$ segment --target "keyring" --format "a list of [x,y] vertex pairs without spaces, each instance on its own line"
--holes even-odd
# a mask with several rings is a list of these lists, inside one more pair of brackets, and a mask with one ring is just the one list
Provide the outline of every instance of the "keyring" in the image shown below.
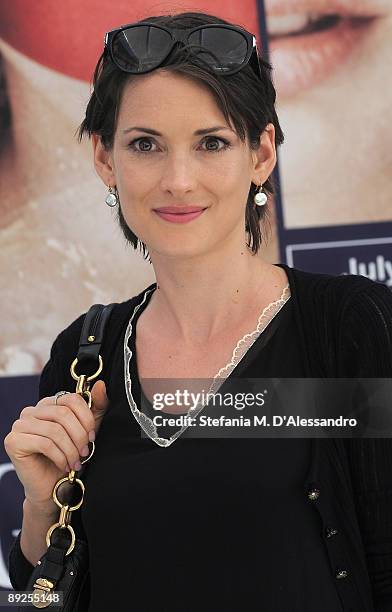
[[71,535],[71,543],[65,555],[69,555],[71,553],[75,546],[76,539],[75,532],[73,528],[70,524],[68,524],[61,526],[61,522],[57,522],[50,527],[46,535],[46,541],[48,548],[51,544],[51,536],[54,530],[59,527],[60,528],[67,529],[70,531]]
[[58,398],[62,396],[63,395],[70,393],[71,392],[65,391],[60,391],[56,393],[54,397],[55,397],[55,403],[57,406],[57,402]]
[[[103,368],[103,361],[101,355],[98,355],[99,366],[95,373],[91,375],[86,377],[86,381],[89,382],[97,377],[101,372]],[[70,371],[72,376],[74,380],[79,380],[81,376],[80,376],[75,372],[75,368],[78,363],[78,358],[75,358],[71,365]]]

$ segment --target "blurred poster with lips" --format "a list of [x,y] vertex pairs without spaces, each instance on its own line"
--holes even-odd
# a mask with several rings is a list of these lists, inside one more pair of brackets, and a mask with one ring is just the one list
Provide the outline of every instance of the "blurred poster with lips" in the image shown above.
[[[152,266],[124,242],[113,211],[104,204],[107,191],[94,169],[91,143],[86,139],[79,145],[75,133],[84,116],[94,67],[103,49],[105,31],[152,15],[190,11],[206,11],[242,26],[257,35],[260,51],[271,60],[277,95],[277,110],[286,140],[278,152],[276,197],[270,204],[270,228],[259,255],[271,263],[281,261],[302,269],[337,274],[363,274],[392,287],[392,186],[390,172],[392,161],[390,115],[392,88],[389,73],[392,62],[392,3],[388,0],[266,0],[171,2],[115,0],[67,0],[64,11],[55,0],[15,0],[0,3],[0,205],[1,291],[0,388],[2,407],[1,430],[4,437],[24,406],[36,403],[38,376],[48,358],[50,347],[57,334],[93,304],[126,300],[154,281]],[[0,535],[3,554],[0,558],[0,588],[9,588],[4,554],[21,525],[21,487],[2,446],[0,450]]]
[[392,150],[390,146],[392,131],[389,117],[392,100],[392,85],[389,73],[392,57],[392,3],[388,0],[264,0],[269,56],[274,68],[274,80],[277,91],[277,111],[286,138],[279,154],[280,190],[276,205],[281,258],[291,266],[313,271],[337,274],[360,274],[385,284],[392,289]]

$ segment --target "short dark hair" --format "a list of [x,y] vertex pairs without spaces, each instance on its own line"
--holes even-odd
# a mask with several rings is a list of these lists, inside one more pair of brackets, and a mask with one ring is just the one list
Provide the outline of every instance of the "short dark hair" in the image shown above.
[[[208,87],[228,124],[232,123],[237,134],[243,143],[247,138],[251,149],[257,150],[260,144],[260,136],[269,122],[275,126],[275,144],[276,148],[285,140],[275,109],[276,92],[271,77],[272,66],[260,56],[260,64],[262,79],[258,79],[249,64],[235,74],[226,77],[214,74],[208,67],[197,62],[184,48],[177,47],[162,68],[168,71],[187,76],[192,78]],[[86,132],[90,138],[93,133],[100,136],[103,146],[109,151],[113,146],[119,109],[125,84],[139,77],[120,70],[102,53],[96,66],[93,77],[93,90],[86,109],[85,118],[79,127],[77,133],[80,142]],[[143,19],[137,23],[149,22],[184,29],[212,23],[235,25],[217,16],[201,12],[185,12],[172,15],[151,16]],[[267,206],[255,206],[253,198],[259,186],[252,183],[248,196],[245,217],[245,230],[248,234],[247,246],[256,254],[262,241],[260,224],[265,221],[268,211]],[[142,251],[144,258],[149,259],[147,247],[129,228],[124,218],[119,204],[118,209],[118,220],[126,241]],[[264,183],[263,188],[269,194],[276,192],[272,174]]]

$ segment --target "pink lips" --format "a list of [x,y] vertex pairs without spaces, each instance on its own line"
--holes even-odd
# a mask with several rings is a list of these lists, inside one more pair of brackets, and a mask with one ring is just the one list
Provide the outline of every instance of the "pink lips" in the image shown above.
[[274,70],[274,80],[279,98],[289,97],[316,85],[326,78],[344,62],[369,32],[377,17],[381,16],[388,8],[384,0],[265,0],[271,60]]
[[158,216],[167,221],[174,223],[186,223],[200,216],[204,212],[205,208],[188,206],[185,207],[175,206],[167,207],[162,207],[158,209],[154,209],[154,211]]

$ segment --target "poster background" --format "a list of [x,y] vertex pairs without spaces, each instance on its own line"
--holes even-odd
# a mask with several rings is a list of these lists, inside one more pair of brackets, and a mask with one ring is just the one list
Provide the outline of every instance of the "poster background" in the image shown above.
[[[2,258],[1,283],[2,333],[0,343],[0,427],[3,440],[23,407],[37,402],[38,375],[46,361],[55,336],[92,304],[126,300],[154,281],[152,268],[138,253],[128,250],[104,200],[106,191],[93,168],[90,142],[77,143],[74,133],[82,119],[90,90],[89,82],[107,30],[152,14],[198,10],[214,13],[239,24],[256,34],[262,53],[269,57],[274,67],[278,113],[285,136],[275,173],[278,188],[271,212],[271,235],[259,254],[269,262],[282,261],[304,270],[341,274],[363,274],[392,288],[392,218],[390,170],[392,153],[390,148],[391,130],[386,111],[392,97],[392,87],[385,73],[392,60],[391,9],[382,11],[367,25],[365,15],[359,16],[358,29],[365,32],[347,48],[338,50],[330,35],[287,36],[296,23],[279,21],[279,3],[250,0],[236,1],[163,2],[135,1],[131,6],[124,0],[109,5],[108,0],[67,1],[67,10],[60,12],[54,0],[15,0],[11,3],[1,0],[0,5],[0,234]],[[23,491],[2,445],[0,449],[0,589],[10,588],[7,567],[7,553],[21,526]],[[321,36],[315,45],[322,60],[328,49],[334,50],[336,63],[313,73],[305,52],[311,36]]]

